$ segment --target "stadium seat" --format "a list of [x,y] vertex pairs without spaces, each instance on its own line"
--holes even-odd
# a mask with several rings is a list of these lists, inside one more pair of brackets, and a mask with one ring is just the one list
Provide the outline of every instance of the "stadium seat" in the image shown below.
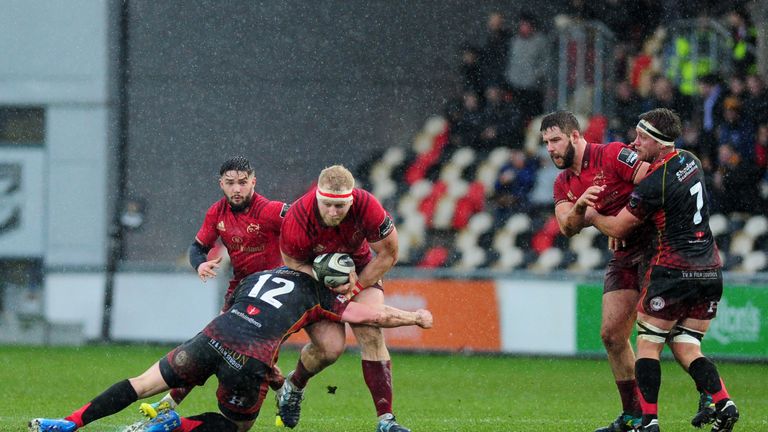
[[768,217],[761,215],[757,215],[749,218],[746,222],[742,230],[746,235],[753,239],[755,239],[760,236],[768,232]]
[[541,252],[537,260],[529,267],[531,271],[544,273],[549,272],[561,265],[564,255],[563,251],[558,248],[551,247]]
[[444,117],[440,116],[432,116],[427,119],[423,127],[423,131],[427,134],[431,136],[435,136],[442,133],[446,130],[448,126],[448,122]]
[[731,238],[729,252],[731,255],[735,255],[744,257],[753,250],[754,239],[742,231],[737,231],[739,232],[734,233]]
[[457,263],[453,267],[459,270],[472,270],[483,266],[486,260],[486,252],[481,248],[476,246],[461,251],[461,256]]
[[443,246],[434,246],[426,251],[424,255],[421,260],[417,263],[417,267],[426,268],[438,268],[444,266],[448,259],[449,255],[448,249]]
[[768,264],[768,258],[764,251],[752,251],[746,254],[745,254],[742,262],[738,270],[745,273],[752,274],[764,269],[765,269]]
[[596,248],[590,247],[575,252],[576,254],[576,261],[569,268],[569,270],[579,272],[586,272],[591,271],[601,266],[604,262],[604,255],[602,251]]
[[475,161],[475,151],[468,147],[462,147],[454,152],[451,158],[451,163],[463,169],[471,164]]
[[493,269],[505,271],[513,270],[520,267],[524,262],[524,254],[522,250],[516,247],[510,247],[504,249],[500,254],[493,266]]
[[401,147],[389,147],[382,156],[381,161],[384,165],[388,167],[393,168],[403,163],[405,159],[405,150]]
[[709,221],[710,229],[712,233],[715,237],[719,236],[728,232],[729,226],[727,218],[721,213],[717,213],[710,216]]
[[516,213],[510,217],[507,221],[505,225],[505,229],[514,234],[517,234],[521,232],[527,231],[531,229],[531,218],[527,214],[521,213]]
[[372,191],[373,195],[377,197],[380,201],[384,201],[394,197],[397,192],[397,184],[391,179],[388,178],[384,180],[379,182],[373,183]]
[[595,228],[591,226],[583,228],[580,233],[573,236],[569,239],[569,249],[577,254],[584,250],[588,250],[593,248],[595,238],[602,234]]
[[493,217],[490,213],[486,212],[481,212],[473,215],[469,220],[467,226],[467,230],[475,234],[475,235],[479,235],[488,232],[493,226],[494,221]]
[[452,221],[456,208],[457,199],[447,196],[440,199],[436,204],[431,219],[433,228],[438,229],[446,230],[452,227]]

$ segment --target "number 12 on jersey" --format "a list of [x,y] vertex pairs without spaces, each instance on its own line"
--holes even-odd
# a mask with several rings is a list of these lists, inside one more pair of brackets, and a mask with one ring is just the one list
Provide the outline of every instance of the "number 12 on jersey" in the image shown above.
[[[284,304],[276,299],[277,296],[290,293],[294,290],[295,285],[293,281],[287,280],[279,277],[275,277],[271,274],[262,274],[248,294],[249,297],[257,298],[279,309]],[[268,281],[272,282],[272,285],[277,285],[277,287],[261,292],[265,285]]]

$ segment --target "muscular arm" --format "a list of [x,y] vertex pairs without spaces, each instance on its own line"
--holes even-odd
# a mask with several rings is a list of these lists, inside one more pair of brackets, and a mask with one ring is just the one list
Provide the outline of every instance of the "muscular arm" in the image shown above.
[[302,272],[314,277],[313,275],[311,263],[306,262],[298,260],[288,255],[281,250],[282,259],[286,266],[294,270]]
[[376,255],[364,268],[358,276],[358,280],[361,286],[366,288],[372,285],[382,278],[386,272],[390,270],[395,264],[397,260],[399,244],[398,239],[397,230],[393,228],[392,232],[388,236],[381,240],[370,245]]
[[646,177],[648,169],[650,166],[650,164],[646,162],[642,162],[638,168],[633,179],[633,183],[636,185]]
[[363,324],[387,328],[413,325],[417,325],[423,328],[431,328],[433,324],[433,319],[432,315],[428,310],[420,309],[414,312],[410,312],[384,305],[373,306],[361,303],[353,302],[348,304],[341,317],[342,321],[354,324]]
[[577,206],[576,204],[565,201],[561,201],[555,208],[555,213],[561,233],[568,237],[571,237],[577,234],[586,226],[586,222],[584,218],[586,207]]
[[590,222],[599,230],[606,235],[617,238],[624,238],[643,222],[625,208],[615,216],[604,216],[591,209],[587,217]]

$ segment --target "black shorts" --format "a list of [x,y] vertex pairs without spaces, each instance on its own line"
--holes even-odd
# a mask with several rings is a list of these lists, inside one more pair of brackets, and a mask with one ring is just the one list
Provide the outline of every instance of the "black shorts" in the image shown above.
[[637,310],[654,317],[670,321],[678,321],[688,318],[703,320],[712,320],[716,315],[717,305],[722,296],[723,288],[722,269],[696,270],[685,270],[675,269],[653,265],[643,281],[643,291]]
[[219,382],[217,396],[219,408],[226,417],[236,421],[248,421],[256,418],[268,390],[267,373],[270,369],[267,365],[256,359],[235,352],[223,346],[217,341],[201,333],[172,350],[159,363],[161,376],[171,388],[203,385],[210,376],[216,375]]

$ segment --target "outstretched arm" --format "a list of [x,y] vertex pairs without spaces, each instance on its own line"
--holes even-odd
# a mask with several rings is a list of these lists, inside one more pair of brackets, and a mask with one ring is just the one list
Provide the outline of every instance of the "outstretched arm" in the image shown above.
[[420,309],[414,312],[407,311],[384,305],[373,306],[361,303],[353,302],[348,304],[341,317],[342,321],[354,324],[365,324],[374,326],[387,328],[414,325],[427,329],[432,327],[433,323],[433,318],[431,312],[424,309]]

